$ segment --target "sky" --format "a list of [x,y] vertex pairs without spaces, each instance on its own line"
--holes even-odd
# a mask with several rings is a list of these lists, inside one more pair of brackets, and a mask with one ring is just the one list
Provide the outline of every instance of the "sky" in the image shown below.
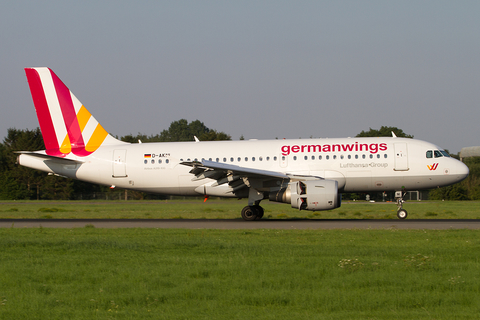
[[236,141],[243,135],[246,139],[353,137],[362,131],[387,126],[397,127],[419,139],[429,141],[456,154],[462,147],[479,146],[480,125],[480,1],[387,1],[300,1],[39,1],[7,0],[0,3],[0,137],[6,136],[8,128],[35,129],[38,125],[23,67],[50,67],[109,133],[115,135],[158,134],[173,122],[182,119],[202,121],[208,128],[227,133]]

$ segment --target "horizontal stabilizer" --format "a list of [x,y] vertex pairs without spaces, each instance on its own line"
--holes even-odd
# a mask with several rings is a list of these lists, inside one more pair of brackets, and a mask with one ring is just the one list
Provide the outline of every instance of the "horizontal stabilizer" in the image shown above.
[[84,163],[84,161],[59,157],[48,155],[44,153],[35,152],[29,151],[18,151],[14,153],[21,154],[22,154],[46,160],[51,160],[55,161],[59,163],[70,164],[74,164],[78,163],[79,164]]

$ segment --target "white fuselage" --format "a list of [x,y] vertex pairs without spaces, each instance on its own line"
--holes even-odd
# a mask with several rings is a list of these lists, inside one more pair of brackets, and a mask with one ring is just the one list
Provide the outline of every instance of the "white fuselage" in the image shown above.
[[337,181],[339,192],[363,192],[428,189],[452,184],[463,180],[468,174],[468,168],[460,161],[440,153],[440,148],[433,144],[419,140],[400,138],[383,138],[356,138],[228,141],[122,144],[111,146],[103,146],[87,157],[66,156],[70,159],[81,161],[80,163],[67,164],[53,160],[43,159],[26,154],[19,155],[19,163],[25,166],[64,176],[95,183],[148,192],[173,195],[211,195],[231,197],[237,197],[227,185],[213,186],[215,181],[211,179],[195,180],[190,167],[180,163],[185,162],[208,160],[246,168],[250,168],[299,176],[313,176]]

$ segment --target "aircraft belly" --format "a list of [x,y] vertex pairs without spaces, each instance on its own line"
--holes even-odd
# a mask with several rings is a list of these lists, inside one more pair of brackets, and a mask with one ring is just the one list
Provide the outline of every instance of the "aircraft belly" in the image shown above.
[[425,175],[420,176],[405,177],[405,185],[406,189],[412,190],[427,189],[435,188],[439,186],[443,186],[455,183],[454,179],[452,179],[452,175],[437,175],[435,176],[431,175],[429,176]]
[[344,190],[345,192],[349,192],[370,191],[372,184],[371,171],[350,171],[346,173],[347,178]]
[[[321,177],[325,179],[334,180],[338,181],[338,189],[342,189],[345,187],[346,183],[346,179],[344,174],[338,171],[332,170],[311,170],[308,172],[304,172],[303,174]],[[298,172],[296,171],[293,173],[301,175],[302,174],[302,172]]]

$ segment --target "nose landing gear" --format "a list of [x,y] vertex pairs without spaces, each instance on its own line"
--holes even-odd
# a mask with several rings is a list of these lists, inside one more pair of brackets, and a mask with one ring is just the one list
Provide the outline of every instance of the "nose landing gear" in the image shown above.
[[403,198],[406,194],[401,191],[397,191],[395,192],[395,196],[397,207],[397,217],[400,219],[406,219],[408,214],[406,210],[402,208],[404,202]]

